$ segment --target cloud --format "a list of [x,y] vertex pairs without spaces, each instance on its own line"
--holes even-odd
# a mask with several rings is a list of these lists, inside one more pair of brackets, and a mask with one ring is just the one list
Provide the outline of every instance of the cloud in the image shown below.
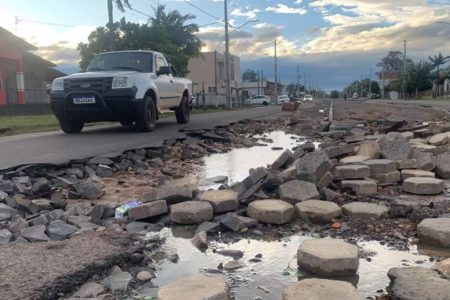
[[259,9],[254,9],[245,11],[241,9],[237,8],[230,12],[231,15],[236,16],[244,17],[248,19],[255,19],[257,15],[260,11]]
[[306,13],[308,11],[302,8],[297,8],[289,7],[283,4],[278,4],[275,6],[270,6],[266,8],[266,11],[278,13],[283,14],[298,14],[302,15]]

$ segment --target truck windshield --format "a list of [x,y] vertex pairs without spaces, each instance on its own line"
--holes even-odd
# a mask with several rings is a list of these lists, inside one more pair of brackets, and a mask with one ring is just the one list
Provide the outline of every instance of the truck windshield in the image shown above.
[[114,53],[108,53],[96,55],[89,65],[87,71],[100,71],[123,70],[132,70],[140,72],[152,72],[153,66],[153,57],[152,53],[144,52],[118,52]]

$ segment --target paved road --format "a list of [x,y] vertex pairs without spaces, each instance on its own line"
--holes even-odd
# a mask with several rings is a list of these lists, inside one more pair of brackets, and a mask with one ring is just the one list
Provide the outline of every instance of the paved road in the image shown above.
[[51,163],[58,164],[67,162],[74,159],[82,159],[98,155],[114,155],[127,150],[154,146],[159,145],[166,139],[185,136],[178,129],[209,129],[219,125],[224,125],[245,119],[272,118],[283,114],[279,106],[270,106],[266,107],[258,107],[228,112],[218,112],[192,115],[190,124],[179,125],[173,118],[166,118],[158,121],[157,128],[153,133],[139,133],[130,128],[122,127],[118,125],[100,126],[85,129],[81,134],[67,135],[59,131],[20,135],[0,138],[0,170],[20,165],[34,163]]

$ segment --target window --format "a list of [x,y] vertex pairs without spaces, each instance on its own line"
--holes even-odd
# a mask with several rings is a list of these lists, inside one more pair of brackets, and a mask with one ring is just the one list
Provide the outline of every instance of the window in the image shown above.
[[118,70],[122,69],[127,70],[135,70],[141,72],[151,72],[152,70],[153,62],[152,64],[153,57],[152,53],[148,52],[141,52],[125,51],[123,52],[113,52],[96,55],[88,67],[86,71],[103,71]]
[[208,93],[216,93],[216,87],[208,87]]
[[159,56],[157,56],[156,63],[156,70],[159,71],[162,66],[167,66],[167,64],[163,57]]

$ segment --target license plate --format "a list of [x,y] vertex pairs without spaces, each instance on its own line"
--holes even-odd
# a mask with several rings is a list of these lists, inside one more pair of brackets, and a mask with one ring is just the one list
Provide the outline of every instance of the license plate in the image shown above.
[[84,96],[82,97],[74,97],[73,99],[73,103],[76,104],[95,104],[96,102],[96,100],[94,96]]

